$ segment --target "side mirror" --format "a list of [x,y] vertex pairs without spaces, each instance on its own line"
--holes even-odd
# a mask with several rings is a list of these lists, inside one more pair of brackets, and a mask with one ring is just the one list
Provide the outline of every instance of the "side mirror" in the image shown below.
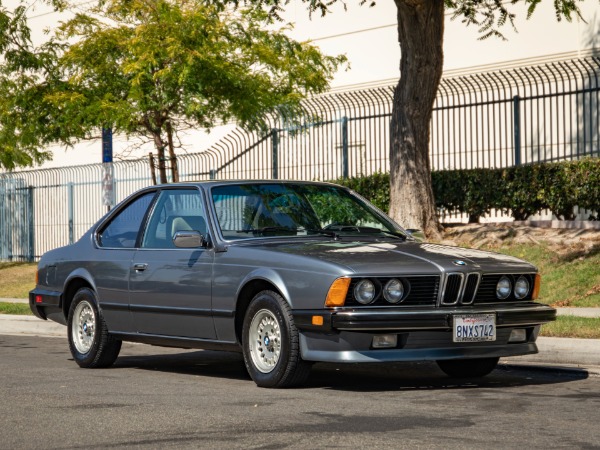
[[414,238],[419,242],[424,242],[425,240],[425,236],[423,232],[421,230],[417,229],[406,229],[407,232]]
[[177,231],[173,237],[173,241],[174,245],[178,248],[199,248],[207,246],[207,242],[203,235],[200,232],[191,230],[193,231]]

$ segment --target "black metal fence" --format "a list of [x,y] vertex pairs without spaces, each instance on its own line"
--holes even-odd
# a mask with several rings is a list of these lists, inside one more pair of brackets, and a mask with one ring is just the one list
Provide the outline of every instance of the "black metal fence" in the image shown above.
[[[600,156],[599,134],[600,57],[579,59],[443,79],[436,99],[431,125],[430,157],[434,170],[486,167],[504,167],[521,164]],[[263,136],[237,128],[206,151],[179,156],[180,180],[271,178],[313,180],[327,180],[389,171],[389,127],[394,86],[328,94],[310,99],[303,103],[304,114],[290,126],[273,117],[270,132]],[[0,173],[0,260],[33,260],[49,249],[73,242],[107,211],[102,202],[102,188],[106,170],[102,164],[8,173]],[[132,192],[152,182],[147,159],[116,162],[112,167],[116,199],[120,200]]]

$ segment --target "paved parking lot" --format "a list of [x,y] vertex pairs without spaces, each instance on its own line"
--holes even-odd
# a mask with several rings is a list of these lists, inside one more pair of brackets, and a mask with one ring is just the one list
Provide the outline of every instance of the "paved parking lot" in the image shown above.
[[258,389],[246,375],[240,355],[206,351],[187,351],[126,344],[114,369],[88,370],[78,368],[68,353],[66,339],[0,335],[0,448],[132,448],[365,448],[503,448],[594,447],[599,441],[600,377],[581,371],[546,370],[519,365],[503,365],[481,382],[448,380],[430,363],[371,366],[316,365],[306,388],[287,390]]

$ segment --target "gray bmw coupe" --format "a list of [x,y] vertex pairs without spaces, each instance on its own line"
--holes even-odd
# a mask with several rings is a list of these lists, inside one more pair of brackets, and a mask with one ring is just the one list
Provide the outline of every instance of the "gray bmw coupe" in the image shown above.
[[541,280],[536,268],[520,259],[488,252],[419,242],[378,209],[346,188],[327,183],[274,181],[217,181],[163,185],[145,188],[128,197],[97,223],[75,244],[48,252],[39,261],[37,286],[30,294],[30,307],[36,316],[67,325],[70,351],[81,368],[108,367],[116,361],[123,340],[173,347],[242,351],[248,372],[259,387],[285,387],[305,382],[312,362],[377,362],[433,360],[451,377],[482,377],[494,370],[500,357],[537,353],[536,339],[542,324],[555,319],[555,309],[536,302]]

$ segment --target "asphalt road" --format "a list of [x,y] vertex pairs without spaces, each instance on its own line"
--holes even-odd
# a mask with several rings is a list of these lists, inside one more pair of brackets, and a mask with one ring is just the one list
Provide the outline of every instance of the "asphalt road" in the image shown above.
[[445,448],[597,448],[600,444],[600,377],[583,371],[542,369],[524,365],[504,364],[482,381],[449,380],[432,363],[398,364],[380,366],[316,365],[307,386],[301,389],[271,390],[257,388],[247,376],[240,355],[206,351],[184,351],[140,345],[125,344],[116,365],[112,369],[88,370],[78,368],[68,353],[66,339],[0,335],[0,449],[66,448],[240,448]]

